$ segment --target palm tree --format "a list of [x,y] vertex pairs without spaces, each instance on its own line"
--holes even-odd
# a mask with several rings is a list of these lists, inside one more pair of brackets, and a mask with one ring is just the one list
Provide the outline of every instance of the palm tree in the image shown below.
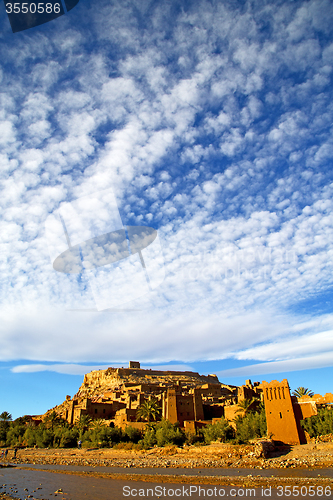
[[47,415],[44,420],[44,422],[47,428],[49,428],[50,427],[53,432],[53,430],[55,425],[61,425],[65,423],[64,419],[58,415],[55,411],[53,411]]
[[157,400],[155,399],[150,399],[152,400],[145,401],[141,404],[137,410],[136,414],[138,419],[142,418],[148,422],[148,426],[150,423],[150,419],[153,418],[156,422],[156,418],[159,416],[160,412],[160,408]]
[[[8,412],[5,411],[0,414],[0,429],[2,433],[7,431],[9,428],[12,421],[12,415]],[[3,435],[1,439],[2,441],[3,439]],[[4,440],[6,439],[5,437]]]
[[258,400],[255,398],[250,399],[246,398],[238,402],[239,409],[236,410],[236,413],[241,412],[243,412],[244,416],[253,411],[254,411],[254,403],[258,403]]
[[8,412],[5,411],[0,414],[0,421],[5,422],[13,421],[12,420],[12,415]]
[[89,415],[81,415],[79,419],[75,424],[79,431],[79,436],[81,440],[83,433],[88,430],[91,424],[92,419],[91,418]]
[[99,419],[95,419],[91,422],[90,427],[94,429],[99,429],[107,426],[108,425],[106,421],[104,419],[98,418]]
[[292,395],[297,396],[295,397],[300,398],[305,395],[312,397],[314,394],[312,391],[307,388],[300,386],[302,387],[299,387],[295,390],[293,391]]

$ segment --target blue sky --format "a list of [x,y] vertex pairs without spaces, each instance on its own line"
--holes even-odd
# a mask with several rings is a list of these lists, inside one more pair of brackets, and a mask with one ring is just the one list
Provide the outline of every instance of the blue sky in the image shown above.
[[[329,1],[127,1],[81,0],[73,10],[52,22],[13,35],[3,4],[0,8],[0,111],[1,233],[0,373],[2,409],[15,415],[43,412],[77,390],[84,372],[97,367],[124,365],[132,358],[147,366],[181,365],[205,373],[215,372],[223,382],[240,384],[244,379],[265,380],[288,378],[293,389],[304,384],[320,394],[333,389],[329,384],[333,361],[332,273],[333,269],[332,162],[333,155],[332,122],[333,4]],[[122,224],[157,228],[166,276],[155,288],[130,300],[137,283],[130,280],[118,295],[124,310],[101,311],[93,284],[100,276],[58,274],[52,267],[50,241],[45,225],[49,217],[112,189]],[[109,280],[118,288],[118,269],[112,268]],[[95,210],[96,224],[101,223],[104,211]]]

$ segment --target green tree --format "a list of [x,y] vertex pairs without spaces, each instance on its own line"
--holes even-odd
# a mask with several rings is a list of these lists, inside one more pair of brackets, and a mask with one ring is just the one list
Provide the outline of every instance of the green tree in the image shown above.
[[2,445],[6,444],[7,437],[7,433],[10,427],[12,420],[12,415],[5,411],[0,414],[0,441]]
[[163,420],[157,423],[155,427],[156,439],[157,444],[160,448],[166,445],[174,444],[178,446],[182,445],[186,439],[185,433],[180,429],[177,423],[173,424],[167,420]]
[[299,387],[293,391],[292,395],[296,396],[297,398],[301,398],[302,396],[307,395],[311,397],[315,394],[309,389],[301,386],[302,387]]
[[259,403],[258,399],[254,398],[250,399],[246,398],[238,402],[239,409],[235,412],[242,412],[245,417],[248,413],[254,412],[256,411],[256,407],[260,404]]
[[99,418],[91,421],[90,427],[94,429],[100,429],[107,426],[107,425],[106,421],[100,418]]
[[142,434],[141,430],[140,430],[129,425],[128,427],[127,425],[124,431],[124,436],[125,440],[136,444],[139,442],[142,436]]
[[26,429],[25,425],[14,425],[16,426],[11,426],[7,432],[6,441],[6,445],[8,446],[12,446],[19,445],[22,443],[24,434],[26,430]]
[[31,447],[35,445],[36,445],[36,429],[32,427],[27,427],[24,434],[23,439],[23,445],[25,445]]
[[12,416],[9,412],[5,411],[0,414],[0,421],[3,422],[8,422],[12,421]]
[[261,411],[262,412],[249,413],[244,416],[237,416],[235,419],[236,427],[236,431],[235,438],[237,443],[246,443],[252,439],[266,436],[267,432],[267,428],[265,412]]
[[39,448],[52,447],[54,442],[54,435],[52,431],[53,430],[47,429],[41,425],[39,425],[36,431],[36,443]]
[[148,424],[150,424],[151,419],[155,420],[155,422],[157,418],[160,414],[160,408],[157,400],[155,399],[150,399],[152,400],[145,401],[141,404],[137,410],[136,414],[138,420],[142,418],[143,420],[147,420]]
[[319,409],[317,415],[314,415],[301,421],[302,427],[309,433],[310,437],[316,437],[321,435],[332,434],[333,432],[333,409],[329,407],[327,408]]
[[61,417],[54,411],[53,411],[47,415],[44,420],[44,423],[46,428],[50,428],[53,432],[55,426],[64,425],[66,421]]
[[90,428],[83,433],[82,437],[83,445],[86,446],[102,447],[111,446],[120,442],[123,437],[123,433],[121,429],[117,427],[108,427],[104,425],[98,427]]
[[155,445],[157,442],[155,429],[152,427],[147,427],[145,433],[144,432],[144,437],[142,441],[142,443],[145,448],[149,448]]
[[79,419],[75,424],[75,426],[79,431],[79,439],[81,440],[84,433],[90,428],[92,420],[90,416],[89,418],[89,415],[81,415]]
[[146,448],[154,446],[156,444],[160,447],[167,445],[173,444],[177,445],[181,445],[185,442],[186,438],[185,433],[179,428],[178,424],[173,424],[167,420],[163,420],[151,426],[146,428],[142,442],[143,446]]
[[57,426],[54,431],[54,435],[53,446],[64,448],[67,447],[75,447],[77,443],[78,437],[78,430],[75,428],[70,428],[66,426],[63,427]]

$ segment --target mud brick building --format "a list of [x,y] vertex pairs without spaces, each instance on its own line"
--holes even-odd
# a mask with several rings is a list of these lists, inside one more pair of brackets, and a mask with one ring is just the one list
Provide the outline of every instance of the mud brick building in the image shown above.
[[238,387],[220,383],[216,375],[212,374],[206,376],[190,371],[161,371],[141,368],[138,361],[130,361],[129,368],[110,368],[91,372],[85,375],[79,391],[73,397],[67,396],[64,402],[48,411],[46,415],[53,411],[71,424],[77,422],[81,416],[87,415],[93,419],[104,419],[107,423],[123,428],[129,425],[138,428],[145,428],[146,422],[137,421],[137,410],[146,400],[155,399],[160,407],[160,419],[166,419],[173,423],[178,422],[180,426],[194,433],[203,426],[215,422],[224,416],[233,426],[236,417],[243,414],[239,403],[245,399],[252,400],[254,407],[263,401],[265,405],[268,433],[274,440],[290,444],[306,443],[306,438],[300,424],[301,420],[317,413],[317,408],[333,403],[333,395],[328,393],[324,396],[316,395],[311,398],[307,395],[299,399],[291,395],[287,380],[266,382],[252,384],[251,380],[247,380],[245,384]]
[[94,419],[99,418],[105,419],[124,429],[128,424],[139,428],[147,424],[137,421],[136,415],[138,407],[145,401],[154,398],[160,406],[160,417],[168,420],[173,423],[178,422],[180,426],[193,430],[224,416],[225,407],[230,407],[242,399],[255,395],[260,399],[260,392],[258,387],[254,388],[249,380],[244,387],[229,386],[220,383],[216,375],[212,374],[205,376],[191,371],[162,371],[141,369],[139,362],[130,361],[129,368],[109,368],[105,370],[93,371],[85,375],[81,386],[73,398],[67,396],[65,401],[48,412],[55,411],[63,418],[73,425],[81,416],[87,415]]

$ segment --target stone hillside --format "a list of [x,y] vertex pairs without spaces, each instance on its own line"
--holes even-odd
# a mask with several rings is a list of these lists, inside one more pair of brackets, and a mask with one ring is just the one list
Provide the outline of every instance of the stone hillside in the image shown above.
[[220,384],[216,375],[203,376],[195,372],[185,371],[158,371],[133,368],[109,368],[106,370],[99,370],[90,372],[84,376],[84,380],[75,398],[79,397],[97,397],[105,393],[123,389],[130,386],[146,384],[153,384],[166,386],[170,386],[179,383],[188,387],[193,387],[204,384]]

